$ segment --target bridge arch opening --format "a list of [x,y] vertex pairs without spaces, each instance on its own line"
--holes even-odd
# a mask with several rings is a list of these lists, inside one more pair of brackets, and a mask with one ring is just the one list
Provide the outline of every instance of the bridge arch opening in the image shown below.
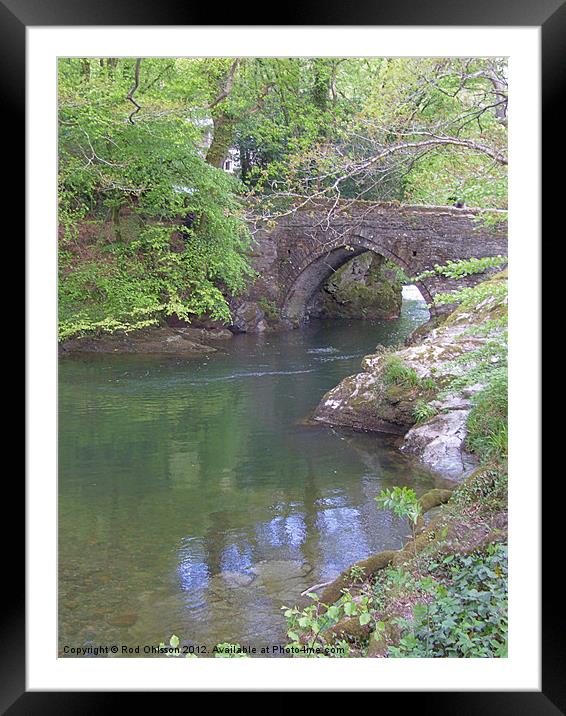
[[[401,268],[408,276],[412,272],[403,260],[386,249],[381,249],[371,242],[367,242],[361,238],[356,241],[350,241],[309,258],[299,270],[284,300],[282,313],[284,318],[296,324],[301,324],[308,320],[316,297],[335,273],[353,259],[364,254],[370,253],[389,260]],[[430,296],[423,284],[416,284],[413,290],[413,297],[421,295],[424,300],[430,303]]]

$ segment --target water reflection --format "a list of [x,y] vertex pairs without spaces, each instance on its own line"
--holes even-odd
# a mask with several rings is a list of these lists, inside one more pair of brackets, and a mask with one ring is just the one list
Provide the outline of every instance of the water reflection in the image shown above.
[[59,519],[59,644],[80,645],[86,640],[102,643],[154,644],[175,633],[196,643],[252,640],[278,643],[285,635],[280,605],[300,600],[301,590],[330,578],[355,561],[381,549],[400,546],[406,528],[388,514],[377,510],[373,498],[382,487],[406,483],[421,493],[435,483],[430,473],[413,465],[380,437],[300,424],[326,390],[359,367],[361,357],[380,343],[397,342],[428,315],[422,303],[405,304],[401,320],[372,325],[362,322],[316,323],[304,330],[278,335],[237,337],[214,356],[192,360],[135,356],[96,356],[60,362]]

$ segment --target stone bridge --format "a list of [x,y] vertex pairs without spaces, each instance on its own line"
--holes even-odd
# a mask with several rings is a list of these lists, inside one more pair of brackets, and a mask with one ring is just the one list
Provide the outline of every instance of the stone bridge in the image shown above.
[[[435,206],[411,206],[394,203],[372,203],[356,201],[334,214],[330,227],[326,221],[328,205],[311,206],[280,219],[274,228],[256,231],[251,258],[259,277],[246,299],[247,304],[259,300],[262,306],[268,305],[286,321],[296,325],[308,317],[309,303],[320,288],[337,269],[350,259],[366,251],[372,251],[396,263],[411,277],[451,260],[507,254],[507,228],[506,213],[501,211]],[[463,284],[437,275],[416,284],[426,301],[431,302],[435,294],[456,288]],[[467,283],[478,281],[477,277],[468,277]]]

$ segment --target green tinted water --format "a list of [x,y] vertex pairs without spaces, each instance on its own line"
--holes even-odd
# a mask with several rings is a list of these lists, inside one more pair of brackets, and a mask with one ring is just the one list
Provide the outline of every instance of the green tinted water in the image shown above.
[[299,594],[306,588],[334,577],[346,566],[377,551],[401,546],[408,527],[377,508],[372,498],[385,486],[408,485],[423,493],[435,479],[377,436],[302,425],[326,390],[359,369],[360,359],[379,343],[397,342],[428,316],[424,303],[406,300],[401,319],[372,325],[362,322],[314,322],[305,329],[274,335],[235,337],[211,357],[190,359],[156,356],[96,356],[61,360],[59,390],[59,638],[62,655],[64,646],[155,645],[174,633],[195,644],[212,646],[219,642],[263,644],[281,643],[286,633],[280,606],[306,601]]

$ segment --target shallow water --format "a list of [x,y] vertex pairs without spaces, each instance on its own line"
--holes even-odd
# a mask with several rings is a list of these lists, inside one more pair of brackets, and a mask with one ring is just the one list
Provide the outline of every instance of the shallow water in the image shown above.
[[311,585],[329,580],[352,563],[382,549],[400,547],[408,526],[377,508],[373,498],[384,486],[409,485],[421,494],[435,484],[435,478],[378,436],[303,424],[324,393],[346,376],[359,371],[360,359],[378,345],[398,342],[429,316],[422,301],[405,300],[401,319],[373,324],[361,321],[315,322],[303,329],[275,335],[239,336],[221,345],[218,354],[192,359],[158,356],[95,356],[61,359],[59,389],[59,639],[61,656],[65,646],[141,646],[156,645],[174,633],[190,644],[212,646],[221,642],[272,646],[286,640],[281,606],[306,602],[299,594]]

